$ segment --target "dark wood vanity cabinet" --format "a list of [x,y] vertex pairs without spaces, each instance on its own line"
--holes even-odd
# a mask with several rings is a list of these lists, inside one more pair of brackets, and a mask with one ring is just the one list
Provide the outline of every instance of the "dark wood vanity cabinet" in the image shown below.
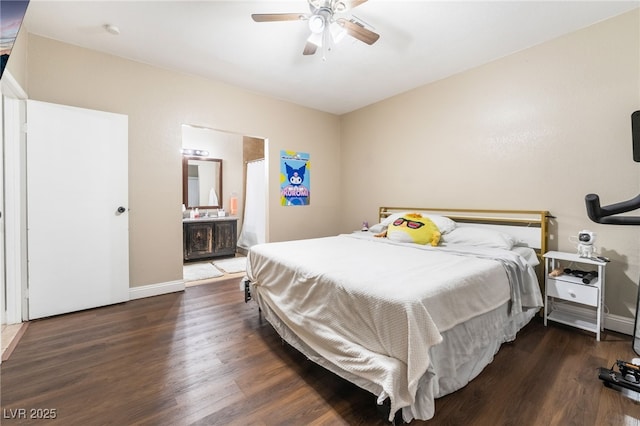
[[224,256],[233,256],[236,250],[237,236],[237,218],[213,218],[209,219],[203,219],[187,220],[183,221],[183,241],[184,261],[200,260]]

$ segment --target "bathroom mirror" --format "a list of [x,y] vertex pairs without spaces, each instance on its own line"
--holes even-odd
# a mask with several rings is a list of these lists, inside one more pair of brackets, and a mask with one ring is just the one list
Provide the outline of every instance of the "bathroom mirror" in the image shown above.
[[222,208],[222,159],[190,156],[183,156],[183,204],[188,208],[212,209],[217,208]]

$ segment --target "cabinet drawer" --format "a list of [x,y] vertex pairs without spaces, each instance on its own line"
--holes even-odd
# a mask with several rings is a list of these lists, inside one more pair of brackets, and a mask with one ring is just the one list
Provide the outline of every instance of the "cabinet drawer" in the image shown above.
[[557,281],[553,279],[547,279],[547,296],[554,297],[574,302],[594,306],[598,306],[598,288],[586,285],[576,284],[565,281]]

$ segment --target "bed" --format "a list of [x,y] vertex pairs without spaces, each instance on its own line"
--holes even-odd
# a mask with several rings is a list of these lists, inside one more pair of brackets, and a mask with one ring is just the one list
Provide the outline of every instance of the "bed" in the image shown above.
[[[503,343],[514,340],[518,331],[528,323],[542,307],[542,298],[536,270],[548,241],[548,212],[516,210],[465,210],[380,207],[378,223],[365,231],[322,238],[262,244],[252,247],[248,253],[246,292],[257,302],[262,313],[282,338],[314,362],[376,395],[378,404],[389,404],[389,421],[400,415],[406,423],[414,419],[428,420],[434,416],[435,399],[462,388],[488,365]],[[424,217],[439,238],[436,244],[405,242],[392,237],[391,228],[406,221],[409,213]]]

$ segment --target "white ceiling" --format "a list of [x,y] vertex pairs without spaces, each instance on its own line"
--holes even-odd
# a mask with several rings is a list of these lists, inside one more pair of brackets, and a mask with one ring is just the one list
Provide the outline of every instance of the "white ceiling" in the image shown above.
[[[323,62],[320,50],[314,56],[303,56],[302,52],[309,30],[306,21],[273,22],[255,23],[250,13],[309,12],[308,1],[68,1],[30,0],[22,29],[43,36],[164,68],[222,81],[279,99],[337,114],[343,114],[422,85],[466,70],[639,7],[640,1],[425,1],[371,0],[350,11],[380,34],[378,42],[370,46],[348,37],[327,54]],[[118,26],[121,35],[115,36],[103,30],[106,23]]]

